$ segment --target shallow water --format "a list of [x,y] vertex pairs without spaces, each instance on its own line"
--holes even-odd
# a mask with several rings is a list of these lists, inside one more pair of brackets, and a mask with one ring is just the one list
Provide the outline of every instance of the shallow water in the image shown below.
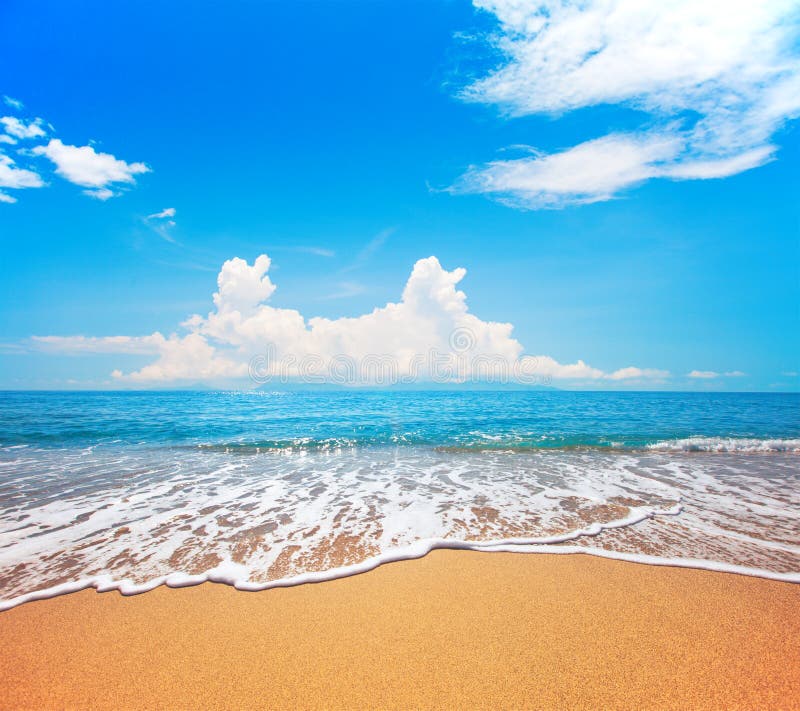
[[418,556],[435,547],[558,552],[582,551],[645,562],[694,566],[800,581],[800,397],[795,395],[518,392],[418,393],[3,393],[0,402],[0,607],[89,585],[135,592],[166,582],[177,586],[212,579],[251,589],[340,576],[368,569],[383,561]]

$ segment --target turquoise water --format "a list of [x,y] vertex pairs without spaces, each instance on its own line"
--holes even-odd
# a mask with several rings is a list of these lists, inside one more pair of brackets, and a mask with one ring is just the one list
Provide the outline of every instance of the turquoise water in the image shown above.
[[565,447],[638,448],[693,438],[788,440],[800,438],[800,394],[596,393],[554,392],[367,392],[202,393],[198,392],[160,393],[0,393],[0,444],[63,447],[103,444],[166,446],[194,445],[273,448],[314,448],[418,445],[475,448],[560,448]]
[[164,583],[177,586],[213,580],[252,590],[360,573],[386,561],[420,556],[434,548],[594,554],[647,563],[691,566],[800,582],[800,395],[780,394],[503,392],[348,392],[0,393],[0,608],[89,586],[134,594]]

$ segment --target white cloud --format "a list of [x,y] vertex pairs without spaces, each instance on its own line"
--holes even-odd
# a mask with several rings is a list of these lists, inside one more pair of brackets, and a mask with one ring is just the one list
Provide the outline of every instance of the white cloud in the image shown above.
[[112,372],[113,377],[134,382],[172,382],[189,379],[194,380],[237,379],[246,377],[248,372],[248,363],[238,358],[232,358],[222,355],[199,334],[192,333],[180,338],[174,334],[164,341],[160,348],[158,361],[126,376],[119,369]]
[[21,110],[24,106],[23,102],[19,100],[13,98],[7,95],[3,95],[3,100],[5,104],[17,110]]
[[627,367],[616,370],[606,377],[612,380],[639,379],[655,378],[653,379],[664,379],[670,376],[669,371],[658,369],[642,369],[635,367]]
[[235,258],[225,261],[217,277],[218,292],[213,295],[213,300],[219,314],[234,313],[248,313],[270,297],[275,291],[276,287],[271,281],[267,273],[271,265],[271,260],[266,254],[262,254],[255,261],[252,267],[244,260],[240,258]]
[[84,193],[100,200],[105,200],[116,195],[111,186],[118,183],[129,184],[135,183],[135,175],[149,172],[149,168],[142,162],[128,163],[110,154],[96,152],[92,146],[79,146],[66,145],[61,140],[53,138],[46,146],[38,146],[31,151],[36,155],[44,155],[55,164],[57,174],[75,184],[85,188]]
[[465,100],[498,105],[506,115],[556,114],[602,104],[616,104],[638,109],[650,115],[640,130],[608,135],[559,152],[491,163],[473,168],[450,188],[452,192],[485,192],[515,206],[534,209],[610,199],[624,189],[653,178],[704,179],[725,177],[763,165],[774,157],[773,135],[786,121],[800,115],[800,69],[797,4],[792,0],[770,0],[754,3],[749,0],[669,0],[539,0],[473,0],[476,6],[495,15],[500,25],[492,41],[505,58],[501,66],[465,88],[461,95]]
[[8,156],[0,153],[0,187],[9,188],[32,188],[41,187],[43,183],[39,175],[31,170],[23,169],[15,167],[15,162]]
[[[0,153],[0,188],[15,189],[37,188],[42,187],[44,183],[41,178],[36,172],[26,169],[16,167],[15,163],[10,157]],[[0,191],[0,202],[7,203],[15,203],[17,199],[3,191]]]
[[166,208],[156,213],[146,216],[148,220],[173,218],[176,214],[176,209],[172,207]]
[[159,212],[151,214],[145,217],[144,220],[157,234],[165,240],[171,243],[176,243],[171,233],[171,229],[177,225],[174,219],[177,210],[173,207],[163,209]]
[[714,371],[709,371],[693,370],[687,374],[687,377],[697,379],[713,379],[721,377],[745,377],[746,373],[738,370],[730,371],[722,373]]
[[593,381],[604,380],[618,381],[629,380],[663,380],[669,377],[669,371],[658,369],[643,369],[632,366],[621,368],[610,373],[605,372],[600,369],[589,366],[582,359],[572,364],[562,364],[548,356],[523,356],[521,359],[524,364],[524,372],[531,373],[554,379]]
[[[96,152],[92,146],[78,146],[68,145],[53,137],[46,145],[38,145],[32,149],[18,151],[29,156],[45,156],[56,166],[56,173],[73,183],[84,188],[83,193],[97,200],[104,201],[119,194],[115,189],[118,184],[135,184],[134,176],[151,170],[143,162],[128,163],[110,154]],[[43,138],[48,134],[45,125],[52,133],[53,127],[40,118],[22,119],[11,116],[0,117],[0,125],[6,131],[0,135],[0,144],[15,145],[21,140]],[[0,152],[0,181],[5,174],[6,185],[0,183],[0,187],[39,187],[44,184],[36,173],[13,168],[13,161]],[[6,104],[18,110],[22,109],[22,103],[5,95],[4,100]],[[0,202],[16,202],[16,198],[3,193]],[[9,183],[20,180],[29,182],[24,185],[14,185]],[[37,185],[29,184],[37,179]],[[15,174],[10,176],[10,170]]]
[[7,134],[19,139],[31,139],[45,136],[46,132],[42,127],[44,123],[42,119],[39,118],[26,122],[15,117],[7,116],[0,118],[0,122],[4,127]]
[[112,189],[105,187],[99,188],[87,189],[82,191],[83,194],[101,201],[105,201],[117,195]]
[[41,349],[72,354],[95,352],[158,355],[155,361],[136,371],[125,374],[116,370],[116,378],[141,383],[247,377],[254,358],[270,355],[261,365],[269,375],[299,377],[320,374],[328,380],[335,363],[345,359],[354,366],[353,380],[368,381],[376,362],[391,363],[392,374],[426,379],[438,375],[456,381],[484,376],[499,366],[512,380],[532,377],[601,382],[664,379],[669,372],[630,366],[609,373],[580,361],[563,365],[551,357],[523,355],[522,345],[512,337],[512,324],[485,321],[469,312],[465,294],[456,287],[466,275],[465,269],[444,270],[435,256],[417,261],[399,300],[354,318],[305,318],[298,310],[272,307],[268,302],[276,288],[268,274],[271,262],[267,255],[260,255],[251,266],[240,257],[225,261],[218,276],[213,309],[206,316],[194,315],[181,324],[188,334],[164,336],[159,333],[141,337],[38,337],[33,340]]
[[773,145],[764,145],[728,158],[706,160],[702,159],[680,162],[670,165],[663,165],[660,171],[655,171],[651,177],[664,177],[678,180],[689,179],[704,179],[723,178],[761,166],[773,160],[776,149]]
[[674,139],[668,136],[648,138],[617,134],[584,143],[563,152],[547,155],[540,154],[511,160],[494,161],[486,165],[470,169],[450,190],[454,192],[492,194],[511,206],[530,209],[557,207],[570,203],[587,203],[610,199],[619,188],[642,182],[657,173],[664,161],[674,156],[679,147]]
[[619,191],[650,179],[660,177],[680,179],[725,177],[770,161],[775,149],[771,146],[755,149],[729,159],[674,163],[683,148],[675,135],[652,133],[647,134],[613,134],[580,144],[563,152],[546,155],[538,154],[517,159],[496,161],[469,170],[448,191],[455,193],[479,193],[492,195],[505,204],[521,209],[559,208],[569,204],[584,204],[612,199]]

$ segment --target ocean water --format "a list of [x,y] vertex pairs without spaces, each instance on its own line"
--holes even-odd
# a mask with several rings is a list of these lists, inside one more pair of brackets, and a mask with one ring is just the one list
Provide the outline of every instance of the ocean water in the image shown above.
[[511,392],[350,392],[0,393],[0,608],[89,586],[135,594],[161,584],[179,586],[214,580],[253,590],[360,573],[386,561],[418,557],[437,547],[530,553],[587,553],[647,563],[699,567],[800,582],[800,394],[759,394]]

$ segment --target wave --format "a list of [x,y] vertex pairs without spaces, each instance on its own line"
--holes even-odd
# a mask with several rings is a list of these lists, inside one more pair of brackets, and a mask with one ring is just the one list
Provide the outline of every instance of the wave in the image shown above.
[[[326,580],[367,571],[384,563],[419,557],[436,548],[521,552],[582,552],[651,564],[697,567],[800,583],[800,544],[796,524],[800,460],[784,441],[771,457],[735,454],[687,455],[644,451],[560,452],[529,451],[512,457],[497,449],[480,455],[443,453],[431,447],[382,448],[357,447],[335,451],[310,451],[288,456],[239,456],[197,448],[136,447],[80,449],[20,449],[0,454],[0,463],[9,463],[0,482],[0,574],[4,581],[0,609],[88,587],[134,595],[162,584],[175,587],[214,580],[249,591]],[[738,439],[735,446],[755,452],[766,440]],[[693,445],[726,441],[694,436]],[[680,449],[680,439],[666,440],[666,445]]]
[[[139,595],[164,585],[170,588],[190,587],[209,582],[229,585],[239,591],[254,592],[336,580],[368,572],[388,563],[420,559],[434,550],[466,550],[475,552],[570,555],[583,554],[609,559],[655,566],[675,567],[749,576],[782,582],[800,584],[800,572],[778,572],[763,568],[726,563],[708,559],[669,557],[610,550],[598,547],[560,544],[586,536],[595,536],[603,531],[637,523],[640,519],[595,526],[566,536],[558,536],[547,539],[512,539],[482,542],[444,539],[422,540],[369,558],[359,563],[321,571],[309,572],[265,582],[250,581],[246,571],[241,565],[228,561],[205,573],[197,574],[175,572],[138,584],[126,579],[118,580],[109,575],[101,575],[30,592],[11,599],[0,601],[0,611],[4,611],[28,602],[47,599],[91,588],[101,592],[117,591],[124,596]],[[673,510],[653,512],[643,518],[679,514],[682,507],[678,504]]]
[[650,451],[675,452],[725,452],[748,453],[800,453],[800,438],[774,439],[715,437],[694,436],[685,438],[661,441],[647,445],[646,449]]
[[512,435],[476,433],[453,442],[443,442],[411,432],[348,437],[300,438],[273,440],[214,442],[178,446],[179,449],[186,449],[237,454],[309,452],[325,452],[360,448],[428,446],[442,453],[498,452],[533,452],[537,451],[568,452],[667,452],[786,453],[800,453],[800,438],[769,438],[706,436],[699,435],[687,437],[636,441],[587,437],[540,436],[535,438]]

